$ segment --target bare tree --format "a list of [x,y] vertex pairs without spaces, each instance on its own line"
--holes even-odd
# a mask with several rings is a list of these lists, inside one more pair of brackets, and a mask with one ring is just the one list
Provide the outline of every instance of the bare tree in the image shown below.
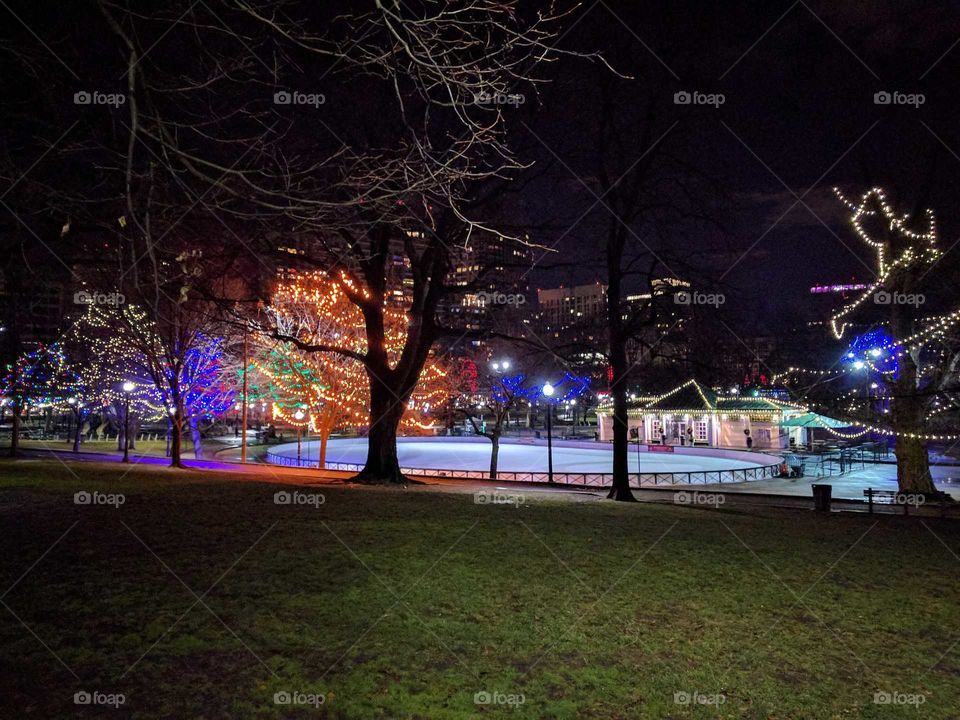
[[[852,229],[876,253],[877,275],[865,290],[832,314],[829,325],[836,340],[856,333],[850,326],[855,322],[868,331],[855,337],[833,369],[815,372],[813,382],[802,371],[788,374],[804,399],[822,411],[829,411],[853,423],[896,438],[897,477],[900,490],[936,494],[930,470],[928,441],[956,431],[957,385],[958,357],[956,339],[960,310],[950,299],[954,297],[933,272],[943,256],[932,210],[925,210],[923,221],[914,218],[915,213],[900,214],[890,205],[882,188],[871,188],[854,201],[837,192],[849,209]],[[935,294],[938,289],[947,293],[938,299]]]
[[[509,368],[500,368],[498,363],[497,369],[492,372],[484,371],[478,374],[476,392],[470,392],[469,388],[457,399],[456,406],[459,412],[466,417],[476,435],[484,437],[491,441],[491,457],[489,471],[489,479],[496,479],[497,475],[500,440],[512,414],[517,411],[522,401],[529,401],[537,395],[538,388],[525,385],[526,377],[521,374],[514,375],[508,374]],[[483,417],[488,414],[492,421],[487,423]],[[487,363],[480,363],[477,367],[483,367]]]
[[[364,315],[369,347],[362,360],[370,382],[370,456],[360,480],[402,482],[395,454],[396,425],[439,331],[435,318],[449,268],[451,251],[488,223],[468,212],[476,185],[490,178],[513,178],[526,168],[508,142],[509,117],[517,95],[533,96],[545,65],[560,52],[552,47],[568,14],[546,2],[530,8],[516,0],[449,2],[379,0],[361,11],[350,2],[310,3],[303,0],[194,3],[176,0],[150,13],[110,0],[99,0],[94,7],[101,24],[89,24],[104,47],[96,59],[84,51],[86,38],[69,37],[59,52],[67,87],[83,76],[85,98],[107,97],[107,107],[84,110],[82,126],[58,148],[55,156],[87,181],[56,187],[45,201],[73,220],[71,236],[97,251],[116,283],[180,354],[206,321],[208,299],[234,312],[266,303],[278,270],[291,265],[329,270],[358,289],[347,294]],[[407,345],[394,365],[380,351],[390,273],[397,262],[404,264],[409,295]],[[249,285],[240,291],[216,298],[224,271],[240,272]],[[62,129],[70,128],[61,102]]]

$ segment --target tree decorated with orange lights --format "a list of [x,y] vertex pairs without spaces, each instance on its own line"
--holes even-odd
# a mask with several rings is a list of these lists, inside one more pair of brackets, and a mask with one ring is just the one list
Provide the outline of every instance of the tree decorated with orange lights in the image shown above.
[[[371,412],[370,373],[363,359],[368,355],[368,337],[363,312],[349,296],[351,292],[368,298],[370,294],[350,281],[346,274],[336,277],[321,271],[288,274],[276,287],[269,310],[272,331],[262,335],[263,353],[253,364],[269,381],[275,417],[296,427],[309,429],[317,433],[321,442],[320,463],[325,461],[327,440],[334,430],[350,427],[369,427],[380,419]],[[411,434],[430,430],[434,412],[440,410],[450,393],[448,370],[438,358],[432,356],[427,359],[412,391],[406,399],[396,395],[392,410],[398,413],[400,427]],[[409,321],[403,309],[389,295],[383,306],[384,352],[392,369],[396,367],[405,346]]]

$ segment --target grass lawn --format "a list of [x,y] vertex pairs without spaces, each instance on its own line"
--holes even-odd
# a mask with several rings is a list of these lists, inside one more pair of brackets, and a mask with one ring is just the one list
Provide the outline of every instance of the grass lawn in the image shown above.
[[[142,455],[165,456],[167,446],[165,438],[157,440],[137,440],[135,449],[130,450],[131,455]],[[21,439],[20,446],[26,449],[49,449],[65,451],[73,450],[73,441]],[[99,452],[118,453],[117,440],[84,440],[81,446],[81,451],[88,452]],[[205,451],[211,455],[219,450],[223,450],[226,446],[220,443],[205,440],[204,447]],[[182,447],[184,457],[193,458],[193,443],[187,438]],[[0,447],[0,452],[9,449],[9,442]]]
[[[900,517],[818,516],[808,511],[721,512],[689,507],[527,497],[522,505],[475,504],[471,495],[415,490],[280,486],[198,472],[123,468],[116,465],[75,464],[71,472],[53,461],[1,461],[0,466],[0,676],[0,718],[128,717],[133,718],[956,718],[960,702],[960,571],[960,524]],[[73,704],[77,690],[124,694],[119,710]],[[79,490],[124,494],[121,507],[73,504]],[[323,505],[276,505],[274,492],[324,493]],[[320,703],[318,707],[273,702],[284,691]],[[889,693],[924,704],[876,704],[877,693]],[[523,704],[475,704],[476,693],[488,693]]]
[[[22,448],[38,449],[73,450],[73,440],[42,440],[23,438],[19,441]],[[137,440],[135,449],[131,449],[131,453],[152,454],[163,454],[166,447],[166,440]],[[81,446],[81,451],[112,452],[119,452],[116,439],[111,440],[84,440]],[[184,450],[190,449],[192,455],[192,444],[184,443]],[[9,448],[8,440],[2,447],[3,451]]]
[[[239,446],[233,447],[213,439],[206,439],[203,444],[204,460],[218,460],[228,462],[240,462],[241,452]],[[135,449],[130,450],[131,457],[136,458],[142,456],[166,457],[166,440],[138,440]],[[25,449],[71,451],[73,447],[72,441],[22,439],[20,445]],[[119,454],[116,440],[90,441],[83,441],[81,452],[95,452]],[[268,445],[256,442],[248,442],[248,457],[250,461],[265,455]],[[187,438],[182,447],[182,458],[187,459],[194,459],[193,443]],[[4,445],[0,441],[0,458],[9,450],[9,444]]]

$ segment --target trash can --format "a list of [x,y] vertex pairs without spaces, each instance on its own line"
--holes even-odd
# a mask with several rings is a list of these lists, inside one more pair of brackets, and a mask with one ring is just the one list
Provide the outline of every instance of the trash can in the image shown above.
[[812,488],[814,500],[814,509],[817,511],[830,512],[831,506],[832,486],[824,484],[813,484]]

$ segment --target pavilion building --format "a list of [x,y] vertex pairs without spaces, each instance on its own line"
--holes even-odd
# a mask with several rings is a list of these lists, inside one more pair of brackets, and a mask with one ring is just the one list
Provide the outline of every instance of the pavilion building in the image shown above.
[[[788,447],[790,430],[779,425],[785,420],[806,413],[805,408],[768,397],[721,396],[715,391],[692,379],[661,395],[640,397],[632,396],[628,400],[628,425],[631,441],[652,445],[663,444],[743,448],[748,446],[747,437],[753,437],[752,447],[756,449],[782,449]],[[612,407],[609,400],[598,408],[599,440],[605,442],[612,441]]]

